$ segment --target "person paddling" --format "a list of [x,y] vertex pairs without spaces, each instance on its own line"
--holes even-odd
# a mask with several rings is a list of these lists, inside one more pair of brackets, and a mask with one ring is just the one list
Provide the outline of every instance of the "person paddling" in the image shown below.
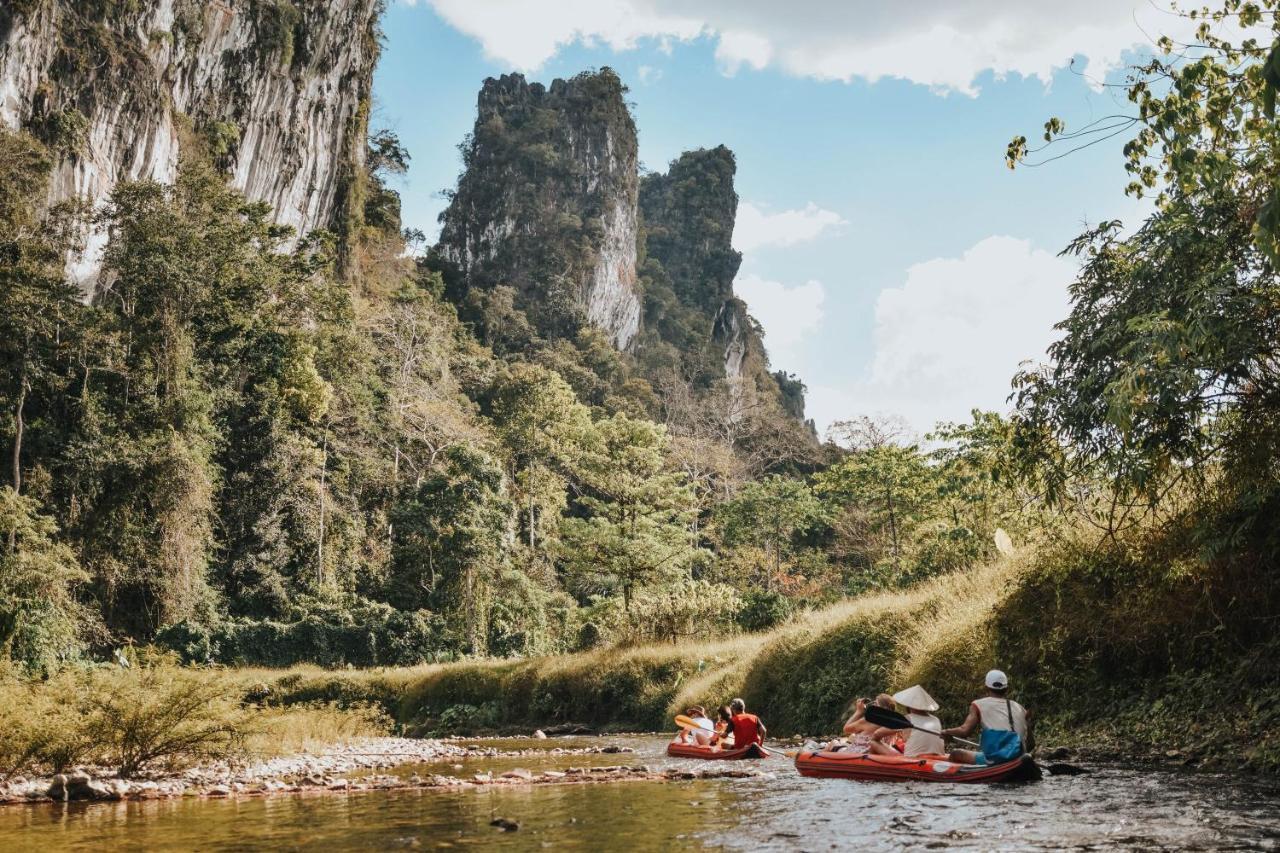
[[[945,754],[945,742],[941,735],[943,728],[940,719],[931,712],[938,710],[939,705],[922,686],[916,685],[892,695],[893,701],[907,709],[906,717],[913,727],[906,739],[902,753],[908,757]],[[884,742],[885,738],[897,732],[888,728],[881,728],[872,733],[869,749],[873,753],[891,755],[898,753]]]
[[708,745],[715,733],[715,726],[711,720],[707,718],[705,709],[701,706],[692,706],[686,710],[685,715],[691,719],[693,726],[689,728],[682,728],[676,737],[676,742],[690,743],[701,746]]
[[1031,715],[1018,703],[1011,700],[1007,694],[1009,679],[1001,670],[990,670],[985,677],[986,695],[972,702],[966,719],[960,726],[945,729],[940,733],[945,737],[961,737],[970,735],[976,727],[981,726],[980,751],[953,749],[949,759],[957,763],[992,765],[1018,759],[1033,747],[1031,736]]
[[762,746],[767,733],[766,727],[756,715],[747,713],[744,699],[736,698],[731,701],[729,707],[731,714],[728,728],[734,739],[733,748],[738,749],[754,744]]

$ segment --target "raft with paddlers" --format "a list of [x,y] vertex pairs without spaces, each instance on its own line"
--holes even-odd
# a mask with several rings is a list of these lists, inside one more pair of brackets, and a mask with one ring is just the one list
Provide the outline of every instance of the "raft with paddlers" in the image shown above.
[[912,781],[978,783],[1031,780],[1040,778],[1040,770],[1030,756],[996,765],[972,765],[953,762],[943,755],[907,757],[859,753],[845,750],[837,752],[805,751],[796,755],[795,766],[804,777],[843,778],[882,781]]
[[741,748],[728,747],[718,749],[714,747],[689,744],[669,743],[667,749],[668,757],[717,760],[763,759],[771,757],[771,753],[758,744],[750,744]]
[[[721,709],[722,725],[716,728],[707,717],[702,706],[691,706],[688,714],[675,716],[675,722],[682,730],[668,746],[667,754],[671,757],[717,760],[759,759],[771,757],[771,753],[763,744],[765,727],[755,715],[746,713],[744,700],[735,698],[729,705]],[[726,739],[733,738],[733,746],[727,745]]]

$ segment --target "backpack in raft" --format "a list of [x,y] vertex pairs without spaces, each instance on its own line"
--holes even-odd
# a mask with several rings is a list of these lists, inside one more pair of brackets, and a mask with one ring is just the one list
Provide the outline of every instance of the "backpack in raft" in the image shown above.
[[982,753],[990,764],[999,764],[1018,759],[1025,753],[1021,737],[1011,727],[1014,725],[1010,699],[1006,698],[1009,723],[1011,730],[1004,730],[985,728],[981,732],[979,745]]

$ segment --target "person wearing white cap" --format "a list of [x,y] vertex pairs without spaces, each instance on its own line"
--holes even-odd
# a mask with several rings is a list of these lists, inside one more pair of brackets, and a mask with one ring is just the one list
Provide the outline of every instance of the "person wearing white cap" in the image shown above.
[[1001,763],[1019,758],[1032,748],[1030,714],[1018,703],[1011,700],[1007,695],[1009,680],[1003,671],[992,669],[985,676],[986,695],[971,703],[968,715],[960,726],[945,729],[940,733],[945,737],[963,737],[969,735],[980,726],[980,751],[953,749],[950,754],[951,760],[960,763],[985,765]]
[[[942,722],[932,713],[940,707],[921,685],[915,685],[892,695],[893,700],[907,709],[906,717],[913,725],[903,747],[903,755],[910,756],[945,754],[945,742],[941,736]],[[897,754],[881,740],[884,736],[892,732],[888,728],[874,733],[871,751],[883,754]]]

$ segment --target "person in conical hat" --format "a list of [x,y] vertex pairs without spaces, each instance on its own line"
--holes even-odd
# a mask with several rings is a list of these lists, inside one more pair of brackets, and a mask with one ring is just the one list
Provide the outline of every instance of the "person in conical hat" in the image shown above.
[[921,685],[915,685],[893,695],[893,700],[907,709],[906,716],[914,728],[910,729],[903,747],[903,754],[910,757],[924,755],[945,755],[945,742],[940,735],[943,727],[941,721],[932,712],[938,710],[939,705]]

